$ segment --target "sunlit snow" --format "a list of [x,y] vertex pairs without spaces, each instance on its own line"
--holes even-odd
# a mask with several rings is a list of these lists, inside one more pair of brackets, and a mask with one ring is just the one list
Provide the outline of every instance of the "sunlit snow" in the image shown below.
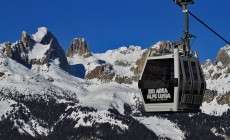
[[230,105],[229,107],[228,104],[224,104],[222,105],[218,104],[216,98],[214,100],[209,103],[205,102],[203,103],[201,107],[202,113],[203,113],[215,116],[219,116],[224,115],[222,114],[226,112],[230,109]]

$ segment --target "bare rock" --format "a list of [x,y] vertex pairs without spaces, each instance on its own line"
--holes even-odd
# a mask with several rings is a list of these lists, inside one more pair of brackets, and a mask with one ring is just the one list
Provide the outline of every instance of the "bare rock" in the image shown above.
[[138,76],[134,76],[130,77],[126,76],[116,75],[115,77],[115,81],[120,84],[132,84],[133,82],[137,82],[138,80]]
[[168,41],[161,41],[157,43],[148,49],[152,50],[151,51],[155,53],[155,55],[161,55],[165,53],[172,53],[173,52],[171,43]]
[[96,79],[94,78],[101,80],[103,82],[108,82],[112,81],[113,77],[114,79],[115,73],[113,69],[113,66],[109,64],[105,64],[105,65],[98,66],[93,70],[87,74],[86,73],[85,79]]
[[54,82],[54,79],[50,77],[47,79],[47,80],[51,82]]
[[204,94],[203,101],[204,102],[210,103],[214,98],[217,94],[217,93],[218,92],[207,89]]
[[72,41],[70,46],[67,51],[67,57],[73,57],[75,54],[82,55],[85,57],[87,57],[91,56],[91,54],[89,50],[89,48],[87,44],[85,39],[83,38],[74,38]]
[[4,76],[6,74],[4,72],[0,72],[0,77]]
[[203,65],[203,67],[208,67],[213,65],[212,61],[209,59],[205,61]]
[[30,50],[33,45],[34,47],[35,42],[29,34],[27,34],[24,30],[22,33],[22,43],[24,48],[28,51]]
[[133,72],[134,70],[134,75],[136,75],[140,76],[140,72],[141,73],[144,66],[146,60],[148,56],[150,49],[149,49],[145,51],[142,55],[141,59],[137,60],[136,64],[137,66],[137,67],[132,69],[134,69]]
[[230,93],[228,93],[218,98],[217,99],[217,103],[221,105],[228,104],[230,107]]
[[230,67],[229,63],[230,65],[230,60],[229,62],[230,59],[230,55],[226,52],[230,51],[230,46],[228,46],[221,48],[221,49],[218,53],[216,57],[217,62],[218,61],[221,61],[224,67],[228,67],[229,66]]
[[115,60],[115,65],[124,67],[128,67],[132,65],[127,61],[121,61],[117,60],[116,62]]

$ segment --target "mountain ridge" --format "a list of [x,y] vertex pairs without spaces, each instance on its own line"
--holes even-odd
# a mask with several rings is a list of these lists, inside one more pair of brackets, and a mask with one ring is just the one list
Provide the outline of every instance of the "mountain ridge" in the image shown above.
[[[222,80],[228,73],[219,76],[215,76],[208,72],[213,69],[217,75],[222,72],[225,72],[228,66],[221,63],[207,62],[203,67],[210,89],[201,108],[203,113],[176,114],[153,114],[144,112],[142,102],[136,80],[141,66],[149,49],[143,49],[139,46],[122,47],[99,54],[93,54],[88,48],[87,52],[83,51],[71,51],[75,54],[70,57],[66,57],[67,71],[64,66],[59,66],[59,61],[55,62],[56,54],[46,58],[51,58],[52,61],[48,61],[41,65],[36,63],[21,63],[13,56],[15,51],[11,49],[12,55],[7,54],[6,46],[0,44],[0,136],[4,139],[12,139],[16,138],[21,139],[68,139],[72,138],[77,139],[176,139],[222,139],[230,137],[229,118],[230,114],[229,109],[229,105],[228,88],[221,89],[226,86]],[[18,49],[20,53],[27,49],[26,54],[32,52],[36,43],[41,42],[39,47],[45,47],[50,44],[52,39],[51,35],[46,36],[49,39],[43,39],[46,35],[45,28],[41,28],[35,38],[23,32],[23,37],[22,42],[16,48],[11,45],[7,47]],[[155,46],[161,49],[168,46],[167,42],[158,42]],[[56,48],[61,47],[55,40]],[[83,54],[92,54],[87,57]],[[198,127],[202,131],[196,131]],[[38,58],[39,54],[34,54]],[[17,59],[22,60],[21,56]],[[83,46],[82,50],[86,50]],[[34,51],[38,53],[42,51]]]

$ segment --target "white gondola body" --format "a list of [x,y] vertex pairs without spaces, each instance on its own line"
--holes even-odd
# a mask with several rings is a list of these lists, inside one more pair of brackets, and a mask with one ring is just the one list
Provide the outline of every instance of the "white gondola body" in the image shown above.
[[144,106],[146,112],[181,112],[200,111],[200,107],[202,103],[204,91],[206,86],[202,70],[200,64],[198,57],[189,57],[180,55],[178,50],[176,47],[173,52],[175,53],[158,56],[149,56],[146,61],[143,69],[140,75],[138,86],[139,86]]

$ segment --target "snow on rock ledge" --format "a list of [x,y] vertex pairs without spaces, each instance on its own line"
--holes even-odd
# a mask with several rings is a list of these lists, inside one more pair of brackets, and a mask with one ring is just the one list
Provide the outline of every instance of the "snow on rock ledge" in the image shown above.
[[138,118],[135,118],[142,123],[148,128],[151,130],[157,135],[161,138],[167,138],[175,140],[181,140],[185,139],[184,133],[176,124],[172,122],[167,119],[160,118],[156,117],[150,117],[148,118],[142,117]]
[[33,39],[37,42],[41,42],[44,37],[47,33],[48,29],[45,27],[42,27],[38,28],[37,34],[36,32],[33,36]]
[[202,113],[204,113],[210,115],[217,116],[221,116],[230,109],[230,105],[229,107],[228,104],[225,104],[221,105],[217,103],[217,99],[215,98],[214,97],[213,101],[209,102],[211,103],[204,102],[201,107]]

